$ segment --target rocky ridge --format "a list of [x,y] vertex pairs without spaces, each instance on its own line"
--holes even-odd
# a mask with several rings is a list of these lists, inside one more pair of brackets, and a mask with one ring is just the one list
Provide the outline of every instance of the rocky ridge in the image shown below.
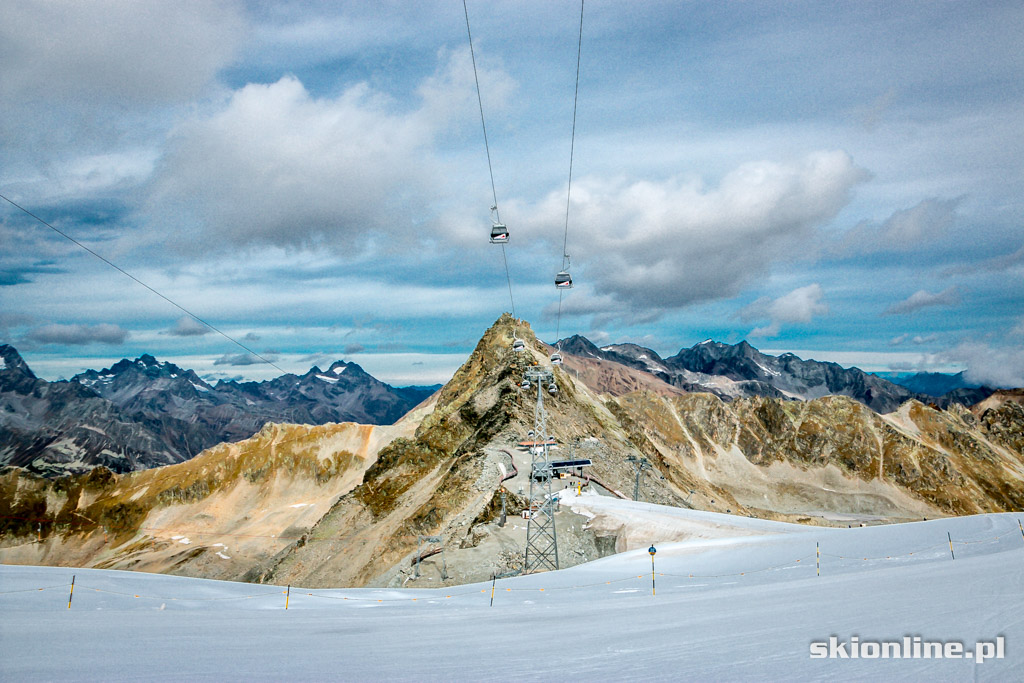
[[[396,424],[402,434],[377,432],[373,445],[363,440],[362,459],[348,458],[335,430],[367,429],[356,424],[314,428],[291,425],[270,426],[250,441],[213,448],[189,463],[125,475],[95,474],[50,482],[12,469],[2,477],[0,560],[148,569],[195,575],[314,586],[402,585],[413,580],[412,562],[421,536],[441,536],[450,577],[446,582],[480,580],[513,568],[521,559],[523,525],[496,526],[499,485],[509,488],[510,517],[526,503],[521,492],[528,488],[529,456],[514,447],[532,426],[536,391],[517,385],[527,367],[546,364],[550,348],[536,340],[526,323],[505,315],[489,329],[456,375],[430,402]],[[828,396],[804,402],[757,396],[725,401],[711,393],[684,393],[648,373],[617,364],[614,376],[600,373],[607,360],[566,356],[564,366],[551,368],[560,391],[546,398],[549,434],[595,464],[589,470],[605,492],[631,491],[636,480],[629,456],[646,457],[654,466],[640,477],[639,496],[649,502],[812,524],[872,523],[1024,508],[1024,409],[1010,398],[972,412],[956,406],[944,411],[913,400],[882,416],[847,396]],[[562,511],[557,516],[565,566],[645,541]],[[239,563],[223,547],[247,538]],[[515,336],[527,341],[523,354],[510,350]],[[594,378],[612,383],[615,393],[593,386]],[[49,520],[41,531],[24,521]],[[438,563],[431,578],[440,582]]]
[[[846,368],[834,363],[802,359],[791,353],[774,356],[762,353],[745,341],[732,345],[708,340],[681,350],[674,356],[662,358],[653,350],[633,344],[614,344],[599,348],[584,337],[576,335],[557,343],[563,353],[615,363],[651,374],[666,383],[689,392],[710,392],[727,399],[758,396],[785,399],[810,400],[830,395],[841,395],[853,398],[879,413],[892,412],[907,400],[914,399],[944,407],[952,403],[971,405],[993,393],[990,389],[970,387],[954,381],[947,392],[937,396],[921,393],[856,368]],[[929,386],[937,386],[937,380],[933,378]]]
[[134,360],[124,359],[106,369],[81,373],[68,382],[47,382],[35,376],[11,345],[0,346],[4,367],[0,369],[0,464],[16,465],[47,476],[85,472],[98,465],[119,473],[183,462],[218,443],[238,441],[257,433],[267,422],[313,424],[349,422],[392,424],[433,392],[434,388],[395,388],[373,378],[354,363],[337,361],[324,371],[315,366],[303,375],[288,374],[263,382],[221,381],[212,386],[194,372],[145,354]]

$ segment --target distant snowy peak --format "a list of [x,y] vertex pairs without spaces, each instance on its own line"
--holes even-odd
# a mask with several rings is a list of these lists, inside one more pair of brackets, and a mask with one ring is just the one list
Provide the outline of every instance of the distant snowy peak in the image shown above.
[[[193,371],[145,354],[135,359],[123,359],[103,370],[87,370],[68,381],[50,382],[36,378],[12,346],[0,344],[0,431],[16,425],[18,436],[0,444],[0,466],[9,462],[30,466],[36,472],[52,475],[85,470],[101,463],[118,473],[186,460],[203,449],[225,441],[236,441],[249,437],[268,422],[315,424],[353,422],[365,424],[392,424],[437,389],[424,387],[395,388],[376,379],[356,364],[337,360],[325,371],[315,366],[302,376],[290,374],[259,382],[220,381],[213,387]],[[95,434],[108,434],[110,439],[100,439]],[[70,463],[67,453],[76,452]]]
[[668,372],[664,360],[653,350],[632,343],[624,343],[602,347],[603,351],[610,355],[616,360],[627,359],[640,366],[645,370],[651,372]]
[[[563,352],[617,363],[653,374],[667,383],[688,391],[707,391],[725,398],[756,396],[808,400],[830,395],[841,395],[853,398],[880,413],[890,412],[910,398],[933,399],[916,394],[912,390],[856,368],[844,368],[834,363],[804,360],[791,353],[774,356],[764,354],[744,340],[734,345],[708,339],[664,359],[651,349],[629,343],[613,344],[599,348],[579,335],[564,340],[559,344]],[[939,404],[951,401],[969,404],[985,397],[971,393],[943,393]]]
[[122,359],[110,367],[99,371],[89,370],[74,376],[71,381],[93,389],[102,395],[111,398],[116,394],[121,397],[137,394],[159,386],[167,388],[174,387],[176,392],[189,394],[192,390],[206,393],[214,388],[193,371],[183,369],[173,363],[157,360],[153,355],[143,354],[134,360]]

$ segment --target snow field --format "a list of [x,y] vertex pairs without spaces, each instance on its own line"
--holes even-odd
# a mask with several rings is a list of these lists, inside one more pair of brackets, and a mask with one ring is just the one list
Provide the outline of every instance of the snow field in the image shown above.
[[[1024,662],[1024,541],[1013,513],[851,529],[810,528],[646,505],[662,525],[666,516],[677,516],[681,524],[721,524],[746,535],[655,544],[656,595],[651,595],[651,557],[643,548],[566,570],[497,581],[492,608],[490,583],[429,590],[292,589],[285,612],[285,588],[116,571],[0,566],[0,677],[6,680],[412,680],[550,680],[552,676],[577,680],[795,680],[907,678],[937,680],[1014,680]],[[913,636],[969,644],[1005,637],[1007,658],[979,663],[967,660],[809,659],[809,643],[830,637],[884,640]],[[642,516],[644,504],[604,499],[591,505],[611,505],[624,514]],[[77,577],[71,609],[66,607],[71,574]],[[821,547],[821,576],[816,575],[816,542]],[[949,532],[956,558],[950,557]]]

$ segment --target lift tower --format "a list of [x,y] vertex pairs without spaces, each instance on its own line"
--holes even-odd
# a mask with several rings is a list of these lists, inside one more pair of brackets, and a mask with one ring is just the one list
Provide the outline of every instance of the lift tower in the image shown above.
[[553,394],[557,391],[552,372],[531,367],[525,374],[525,379],[537,387],[534,428],[534,443],[530,446],[531,460],[529,506],[524,573],[528,574],[547,569],[557,570],[559,566],[555,520],[555,501],[552,495],[552,481],[554,474],[549,453],[549,440],[546,428],[546,412],[542,403],[545,389]]

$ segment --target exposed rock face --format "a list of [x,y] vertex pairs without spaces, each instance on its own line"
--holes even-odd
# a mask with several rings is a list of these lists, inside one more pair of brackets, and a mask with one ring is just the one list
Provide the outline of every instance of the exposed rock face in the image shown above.
[[86,471],[98,465],[114,471],[128,471],[182,462],[183,456],[148,425],[138,421],[90,389],[76,383],[50,383],[37,378],[11,346],[1,345],[0,353],[4,365],[0,369],[0,465],[9,464],[47,475]]
[[[486,332],[467,362],[432,400],[391,428],[345,425],[268,427],[247,442],[217,446],[189,462],[121,476],[100,469],[86,476],[49,481],[12,469],[0,478],[0,561],[107,566],[313,586],[397,585],[415,553],[418,535],[441,536],[448,553],[478,553],[494,532],[486,523],[495,516],[497,489],[504,478],[511,500],[523,502],[515,487],[527,485],[528,456],[520,455],[517,478],[507,480],[508,454],[533,425],[536,391],[517,386],[526,368],[546,363],[551,349],[537,341],[524,323],[504,315]],[[640,497],[650,502],[816,524],[893,521],[1024,508],[1024,409],[1011,392],[971,411],[955,406],[943,411],[912,400],[882,416],[850,397],[828,396],[804,402],[757,396],[726,401],[710,393],[683,393],[643,371],[615,362],[614,392],[598,392],[590,384],[611,361],[595,356],[571,359],[552,370],[559,392],[546,398],[548,434],[593,462],[590,472],[610,490],[631,491],[637,478],[628,456],[644,456],[655,466],[640,477]],[[491,567],[506,567],[511,546],[492,545]],[[621,349],[636,362],[668,363],[633,349]],[[525,339],[527,350],[516,354],[510,347],[515,336]]]
[[119,475],[99,466],[84,475],[45,479],[12,467],[0,472],[0,555],[4,562],[130,569],[239,580],[257,573],[276,554],[304,540],[304,535],[339,496],[356,486],[381,446],[400,434],[411,434],[412,425],[374,426],[350,424],[268,426],[241,443],[222,444],[185,463]]
[[856,368],[844,368],[834,363],[805,360],[789,353],[777,357],[762,353],[745,341],[732,345],[707,340],[664,360],[653,350],[633,344],[617,344],[599,348],[583,337],[576,335],[560,342],[559,347],[564,353],[616,363],[652,374],[667,383],[689,392],[709,392],[724,398],[761,397],[808,400],[830,395],[841,395],[853,398],[880,413],[888,413],[898,408],[903,402],[915,398],[944,407],[954,403],[970,405],[988,396],[992,390],[952,384],[949,392],[937,397],[915,393],[907,388]]
[[133,361],[125,359],[104,370],[81,373],[68,382],[49,383],[36,377],[12,347],[0,345],[0,358],[5,359],[0,378],[0,464],[18,465],[47,476],[84,472],[99,464],[119,473],[181,462],[216,444],[248,438],[268,422],[317,424],[348,422],[391,424],[432,393],[432,388],[396,389],[373,378],[354,363],[336,362],[325,372],[315,367],[302,376],[286,375],[266,382],[219,382],[213,387],[190,370],[144,355]]
[[[744,504],[782,512],[815,511],[808,504],[836,512],[851,512],[850,504],[861,490],[881,503],[876,513],[884,517],[888,510],[933,510],[933,514],[966,514],[1014,510],[1024,508],[1024,459],[1020,434],[1024,424],[1024,413],[1016,403],[987,413],[981,420],[965,409],[937,410],[912,400],[890,415],[880,416],[847,397],[828,397],[802,403],[754,397],[725,403],[708,394],[674,398],[634,393],[618,401],[671,462],[729,490]],[[848,480],[826,486],[827,470]],[[870,507],[863,495],[857,503],[862,511]],[[803,493],[793,488],[797,483],[805,489]],[[793,467],[802,473],[786,472]]]

